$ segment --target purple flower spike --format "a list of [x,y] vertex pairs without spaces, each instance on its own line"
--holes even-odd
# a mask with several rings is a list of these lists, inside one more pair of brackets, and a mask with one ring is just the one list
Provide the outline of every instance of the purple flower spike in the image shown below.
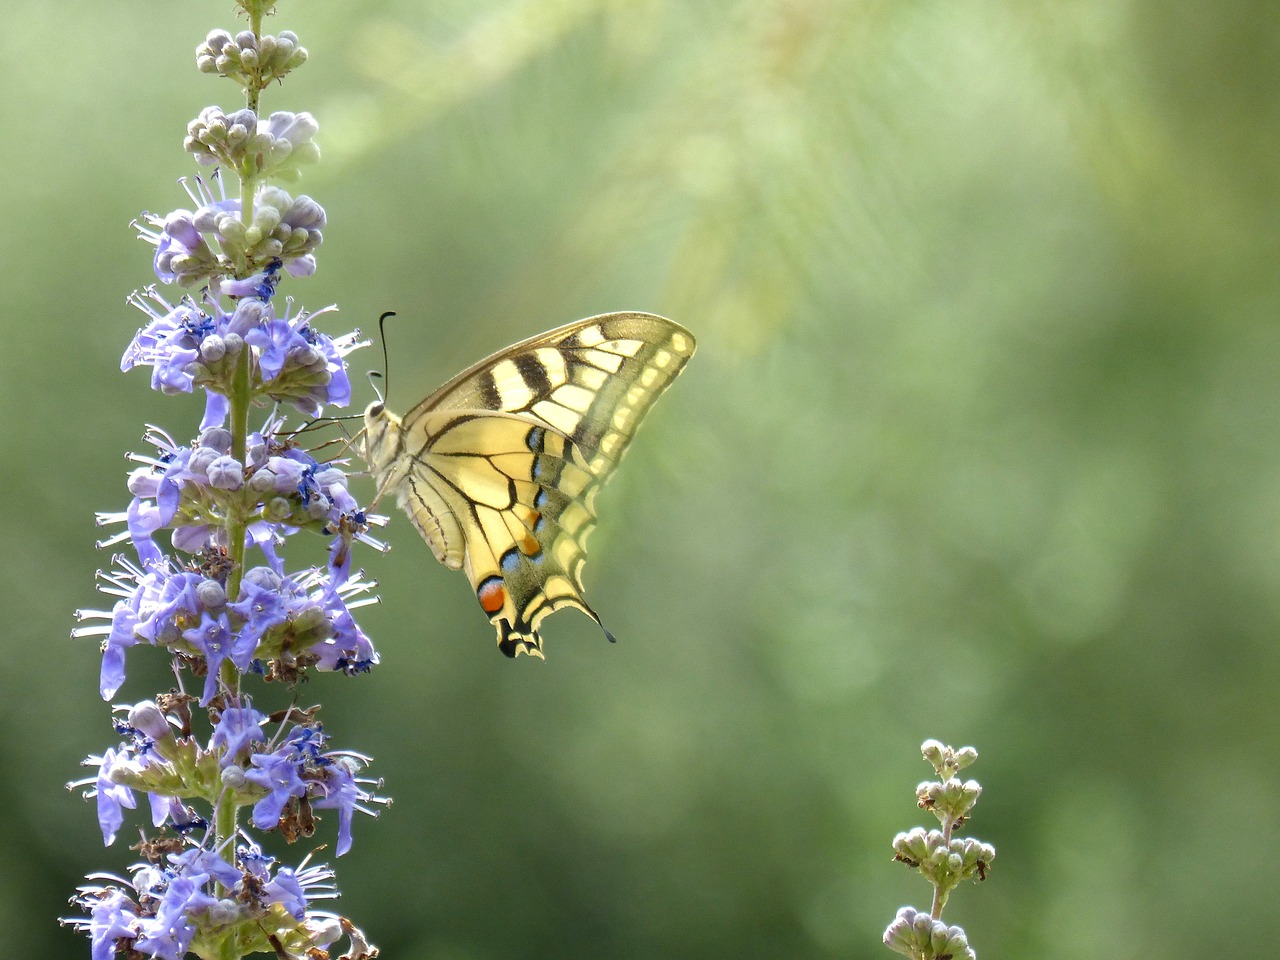
[[[255,109],[206,108],[188,127],[184,147],[212,172],[179,180],[189,201],[165,214],[142,213],[132,226],[154,250],[151,281],[126,299],[144,315],[118,362],[123,372],[143,368],[161,395],[203,394],[203,416],[193,432],[145,428],[150,450],[128,454],[127,507],[96,514],[99,526],[115,526],[97,545],[117,551],[96,580],[107,601],[77,613],[72,638],[93,639],[100,652],[99,694],[108,701],[128,689],[131,703],[112,706],[112,746],[87,760],[84,778],[69,785],[94,802],[104,844],[126,835],[140,861],[118,873],[93,873],[72,899],[81,916],[62,920],[90,937],[92,960],[234,958],[261,951],[291,957],[330,955],[330,945],[346,935],[350,960],[367,960],[378,953],[349,921],[314,904],[338,896],[332,871],[307,853],[293,866],[265,855],[254,833],[277,830],[290,844],[313,836],[316,809],[335,811],[339,855],[351,848],[353,815],[383,801],[357,773],[366,760],[355,752],[328,752],[316,705],[301,706],[296,692],[304,682],[364,671],[378,656],[352,616],[375,586],[352,561],[356,543],[385,549],[367,533],[387,518],[367,516],[348,488],[345,454],[322,464],[308,451],[313,436],[284,420],[290,410],[312,416],[353,399],[345,356],[366,343],[354,332],[333,338],[321,329],[337,307],[308,312],[277,291],[314,272],[328,217],[319,202],[280,187],[319,157],[316,120],[306,112],[257,113],[257,100],[308,57],[292,32],[266,35],[255,29],[213,31],[196,50],[199,70],[235,80]],[[168,657],[161,694],[134,692],[128,659]],[[288,687],[276,713],[256,710],[253,698],[263,682]],[[272,411],[256,432],[251,419],[261,410]],[[286,567],[306,549],[313,555],[299,567]]]

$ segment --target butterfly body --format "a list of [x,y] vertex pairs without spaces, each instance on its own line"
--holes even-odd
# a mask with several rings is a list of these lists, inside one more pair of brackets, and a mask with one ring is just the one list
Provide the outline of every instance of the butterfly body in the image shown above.
[[601,623],[583,597],[581,578],[587,538],[595,524],[595,493],[612,474],[644,415],[693,354],[696,342],[686,329],[664,318],[644,313],[613,313],[579,321],[515,344],[457,375],[400,419],[377,401],[366,409],[363,451],[381,496],[393,494],[443,565],[464,570],[484,611],[497,628],[499,649],[510,657],[523,653],[542,657],[539,622],[556,608],[575,607]]

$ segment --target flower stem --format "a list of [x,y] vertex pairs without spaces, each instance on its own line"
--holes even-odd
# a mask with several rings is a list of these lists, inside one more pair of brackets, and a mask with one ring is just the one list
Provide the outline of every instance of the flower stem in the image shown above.
[[[231,841],[237,831],[238,806],[229,795],[230,791],[225,791],[215,807],[215,842],[220,850],[225,861],[234,865],[236,852],[235,843]],[[217,889],[220,894],[225,894],[225,889],[220,882]]]
[[[251,379],[252,357],[247,345],[239,354],[229,399],[232,441],[231,455],[243,465],[247,462],[248,416],[251,403]],[[246,523],[239,511],[234,511],[226,518],[227,551],[231,564],[227,577],[226,588],[227,596],[234,599],[239,595],[244,569]],[[234,843],[230,841],[237,831],[238,805],[225,794],[216,806],[215,821],[216,841],[228,863],[235,863]],[[238,698],[240,675],[233,662],[228,658],[221,666],[221,681],[233,703]]]
[[[251,403],[251,376],[252,360],[251,351],[246,347],[238,355],[230,399],[230,426],[232,437],[231,455],[242,464],[247,464],[248,417]],[[228,597],[235,599],[239,594],[244,570],[246,522],[244,517],[237,511],[227,518],[227,546],[231,567],[227,577],[226,590]],[[229,672],[239,678],[233,666],[228,660],[223,666],[232,668]],[[234,691],[238,690],[238,678],[230,688]]]
[[[951,888],[945,888],[940,884],[934,887],[930,916],[935,920],[939,920]],[[954,828],[954,819],[948,814],[942,822],[943,832],[943,846],[949,846]]]
[[[248,9],[248,16],[250,29],[255,38],[261,39],[262,33],[262,26],[263,6],[257,3],[250,3]],[[247,89],[247,105],[256,115],[259,104],[260,88],[256,82],[249,85]]]

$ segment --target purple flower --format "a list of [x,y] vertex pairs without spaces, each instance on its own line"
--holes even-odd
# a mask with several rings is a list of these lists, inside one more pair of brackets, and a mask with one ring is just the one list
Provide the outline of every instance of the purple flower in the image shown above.
[[286,621],[288,614],[285,597],[281,596],[279,585],[274,589],[263,587],[246,580],[242,585],[240,600],[228,604],[228,608],[245,621],[240,631],[241,637],[246,643],[251,640],[255,647],[268,630]]
[[205,413],[201,423],[202,430],[212,427],[219,427],[225,422],[229,413],[229,400],[224,395],[213,392],[207,392]]
[[159,549],[153,542],[153,534],[164,526],[161,509],[152,501],[135,498],[129,507],[126,516],[129,533],[142,563],[159,560],[161,555]]
[[135,295],[129,301],[151,318],[151,323],[138,331],[126,350],[121,361],[122,372],[143,364],[152,366],[152,387],[168,395],[193,391],[194,379],[191,367],[199,358],[201,341],[216,330],[215,320],[187,300],[173,307],[152,289]]
[[100,675],[100,694],[103,700],[109,700],[118,690],[126,678],[125,663],[125,651],[139,642],[133,633],[137,623],[136,610],[126,601],[118,601],[112,611],[110,632],[102,648],[103,654]]
[[351,615],[345,600],[336,588],[329,588],[323,596],[323,607],[333,626],[333,636],[313,648],[319,657],[317,669],[339,671],[349,675],[366,672],[380,661],[370,641]]
[[303,796],[307,790],[298,772],[299,759],[288,743],[275,753],[258,753],[251,756],[253,768],[245,772],[245,779],[267,789],[268,793],[255,804],[252,817],[255,827],[264,830],[272,829],[277,825],[286,804],[290,798]]
[[136,951],[163,960],[183,960],[197,928],[188,915],[207,909],[214,899],[205,894],[195,879],[174,875],[159,895],[155,916],[143,919],[134,947]]
[[178,619],[187,620],[200,614],[201,610],[195,587],[204,577],[195,573],[174,573],[157,568],[139,586],[140,596],[137,607],[139,619],[134,633],[154,645],[170,645],[176,642],[181,632],[178,625]]
[[90,920],[85,924],[91,940],[91,960],[113,960],[116,954],[117,941],[134,937],[138,928],[138,906],[118,888],[81,888],[81,899],[90,903]]
[[[93,637],[101,646],[100,694],[110,700],[123,688],[130,648],[150,646],[172,654],[176,686],[166,694],[115,709],[118,744],[87,761],[86,778],[72,784],[95,802],[103,840],[110,845],[145,796],[151,817],[128,880],[96,873],[74,900],[86,915],[70,922],[90,935],[93,960],[122,956],[180,960],[190,954],[223,957],[268,943],[280,954],[321,953],[345,931],[354,957],[376,953],[346,919],[310,910],[309,901],[337,895],[327,866],[279,866],[251,840],[253,830],[282,830],[289,840],[310,835],[312,809],[336,810],[338,854],[351,849],[354,813],[377,801],[357,753],[324,752],[327,739],[311,707],[267,715],[255,709],[246,690],[254,673],[293,686],[315,669],[357,674],[376,663],[378,655],[351,615],[374,585],[351,567],[353,542],[382,547],[367,531],[385,517],[367,517],[349,491],[344,460],[321,465],[274,412],[259,431],[244,436],[251,409],[289,405],[310,415],[352,400],[345,355],[366,343],[355,333],[332,338],[316,326],[334,307],[312,312],[272,302],[282,281],[311,274],[328,219],[321,204],[273,185],[318,155],[315,120],[307,113],[226,111],[208,107],[188,129],[188,147],[200,161],[228,165],[243,196],[228,197],[220,174],[181,181],[190,203],[163,215],[143,214],[134,226],[154,246],[153,273],[193,292],[176,298],[147,285],[128,299],[145,317],[120,358],[121,369],[148,368],[152,387],[166,395],[204,391],[205,403],[197,438],[147,428],[152,452],[131,455],[127,509],[98,515],[98,523],[116,525],[99,547],[132,546],[137,559],[117,555],[98,581],[107,609],[77,612],[76,637]],[[219,72],[240,56],[242,72],[299,64],[306,56],[290,34],[271,37],[210,35],[205,62]],[[328,560],[287,574],[282,544],[301,529],[322,535],[312,548],[328,546]],[[205,677],[197,698],[190,675]]]
[[223,749],[222,766],[226,767],[235,762],[243,750],[250,744],[256,742],[265,742],[266,738],[261,725],[267,721],[266,716],[249,707],[230,707],[223,711],[214,730],[210,745]]
[[[264,493],[286,494],[303,490],[304,476],[309,467],[303,462],[287,455],[271,457],[254,472],[249,482],[250,486],[255,492]],[[288,451],[291,455],[298,451]]]
[[214,617],[209,611],[203,611],[199,625],[182,631],[182,638],[204,655],[207,665],[207,672],[205,688],[200,702],[202,706],[207,705],[216,691],[218,674],[224,660],[229,659],[242,672],[248,668],[257,646],[257,638],[249,634],[241,633],[238,637],[232,633],[225,612]]
[[[282,318],[272,318],[264,324],[248,331],[245,335],[245,342],[259,349],[259,360],[263,378],[268,381],[276,379],[284,368],[286,361],[309,350],[310,344],[307,338],[297,331],[287,316]],[[300,319],[305,315],[299,314]]]
[[313,789],[319,789],[319,796],[311,801],[314,809],[334,809],[338,810],[339,830],[336,854],[341,857],[349,850],[352,842],[351,829],[353,814],[358,807],[358,801],[368,798],[357,784],[352,768],[353,764],[348,758],[341,758],[324,764],[321,776],[312,780]]
[[200,876],[217,882],[230,889],[242,880],[242,872],[213,851],[202,847],[196,847],[168,857],[174,873],[192,877]]
[[104,840],[104,845],[109,846],[113,843],[117,832],[123,823],[123,809],[136,809],[136,800],[132,791],[128,788],[111,780],[111,773],[118,761],[125,759],[125,755],[119,754],[110,748],[102,755],[96,786],[98,817]]
[[216,173],[207,181],[199,177],[179,180],[196,210],[180,209],[162,217],[147,212],[134,224],[141,238],[157,247],[152,269],[162,282],[191,286],[225,272],[225,263],[212,250],[205,235],[209,232],[206,224],[218,212],[240,211],[239,199],[227,199],[220,175]]
[[174,831],[181,835],[196,830],[201,830],[207,827],[207,820],[197,815],[191,807],[181,802],[178,798],[152,791],[148,793],[151,809],[153,825],[158,828],[163,826],[167,823],[171,824]]
[[263,891],[266,895],[265,904],[279,903],[295,920],[301,921],[305,918],[307,903],[303,886],[292,869],[284,867],[279,870],[274,878],[263,886]]
[[[281,259],[275,258],[261,271],[243,279],[233,279],[222,281],[219,288],[221,295],[232,297],[253,298],[264,302],[270,300],[279,281],[279,271],[283,265]],[[237,323],[233,320],[229,329],[243,336],[244,329],[238,329]],[[242,301],[242,305],[248,301]],[[237,313],[241,312],[237,307]]]

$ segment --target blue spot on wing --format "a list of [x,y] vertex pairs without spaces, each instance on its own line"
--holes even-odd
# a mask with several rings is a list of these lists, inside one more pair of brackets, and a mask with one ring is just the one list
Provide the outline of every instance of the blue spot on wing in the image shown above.
[[520,562],[520,554],[518,550],[513,547],[504,552],[499,560],[502,571],[507,574],[513,573],[518,569]]

